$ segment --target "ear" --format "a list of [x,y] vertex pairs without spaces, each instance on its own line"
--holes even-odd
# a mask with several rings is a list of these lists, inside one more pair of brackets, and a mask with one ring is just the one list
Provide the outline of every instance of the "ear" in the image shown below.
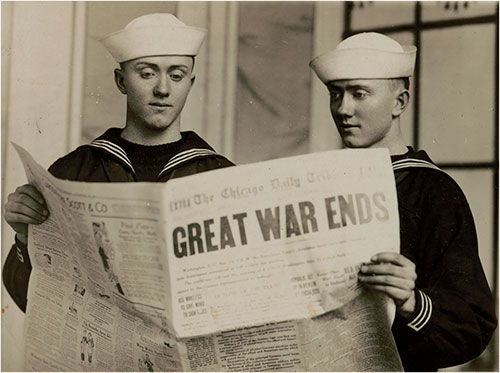
[[123,70],[117,68],[117,69],[114,70],[114,77],[115,83],[117,87],[121,93],[126,95],[126,88],[124,82],[124,75]]
[[409,91],[406,89],[401,89],[395,98],[395,104],[393,108],[392,115],[395,118],[400,116],[406,109],[408,107],[410,95]]

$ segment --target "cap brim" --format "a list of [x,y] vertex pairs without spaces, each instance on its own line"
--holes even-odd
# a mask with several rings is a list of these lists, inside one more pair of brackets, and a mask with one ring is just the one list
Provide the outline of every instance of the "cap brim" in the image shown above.
[[335,80],[352,79],[378,79],[408,77],[412,76],[414,68],[416,56],[416,47],[412,46],[403,46],[403,52],[391,52],[372,49],[344,49],[331,51],[317,57],[310,62],[310,66],[315,72],[321,81],[324,83]]
[[207,30],[193,27],[171,26],[154,26],[120,30],[108,35],[100,40],[100,41],[118,63],[142,57],[160,55],[179,55],[196,56],[206,36]]

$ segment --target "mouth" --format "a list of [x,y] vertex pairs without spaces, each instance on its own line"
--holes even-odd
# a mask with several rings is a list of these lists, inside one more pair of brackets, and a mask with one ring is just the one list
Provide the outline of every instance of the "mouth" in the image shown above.
[[172,107],[172,105],[166,103],[156,102],[152,102],[154,103],[150,103],[149,105],[157,108],[163,108]]
[[342,123],[340,126],[340,128],[346,130],[355,128],[359,128],[360,127],[359,125],[355,125],[348,123]]

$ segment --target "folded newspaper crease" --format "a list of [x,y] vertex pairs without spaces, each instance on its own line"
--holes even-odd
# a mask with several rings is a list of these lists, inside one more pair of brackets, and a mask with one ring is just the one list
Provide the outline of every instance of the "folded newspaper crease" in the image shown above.
[[385,298],[363,291],[356,280],[359,266],[377,252],[399,250],[399,229],[396,193],[387,150],[332,151],[218,170],[171,181],[167,184],[149,183],[87,183],[58,180],[38,165],[24,149],[16,145],[30,182],[37,186],[47,200],[51,218],[40,226],[31,226],[28,245],[33,267],[29,288],[25,332],[25,369],[30,370],[126,371],[135,370],[246,371],[269,370],[402,370],[390,329],[394,308]]

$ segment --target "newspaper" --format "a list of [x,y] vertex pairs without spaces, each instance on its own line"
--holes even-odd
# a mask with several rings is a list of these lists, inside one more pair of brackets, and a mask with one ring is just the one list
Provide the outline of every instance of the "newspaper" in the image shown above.
[[42,225],[30,226],[28,246],[33,267],[29,287],[25,331],[25,369],[39,371],[63,370],[94,371],[167,371],[356,370],[402,370],[390,329],[395,306],[378,294],[366,292],[356,281],[359,265],[380,251],[399,251],[399,228],[396,193],[388,152],[384,150],[347,150],[326,152],[223,169],[161,183],[83,183],[56,179],[35,162],[25,150],[17,146],[29,180],[43,193],[50,211],[50,218]]

